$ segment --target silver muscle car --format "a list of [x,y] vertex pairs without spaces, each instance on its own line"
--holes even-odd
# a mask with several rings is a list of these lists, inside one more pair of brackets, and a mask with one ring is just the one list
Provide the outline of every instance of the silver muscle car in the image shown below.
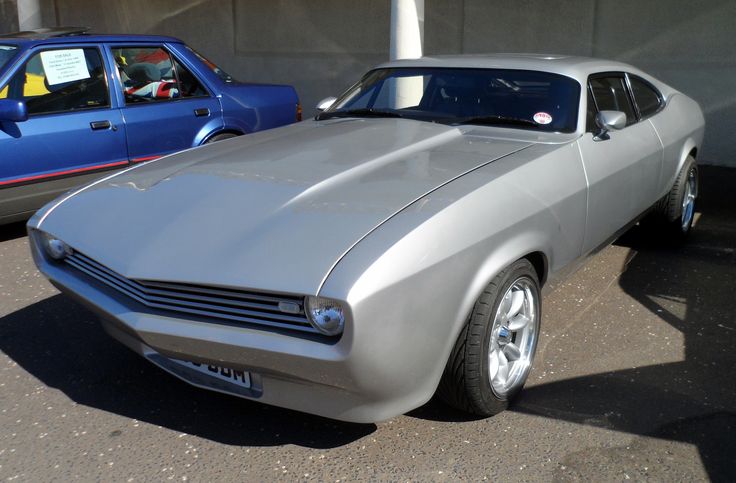
[[345,421],[370,422],[387,419],[422,405],[436,393],[450,405],[484,416],[502,411],[520,391],[530,371],[540,331],[542,287],[643,217],[661,226],[660,235],[679,240],[690,231],[698,185],[695,158],[703,139],[704,121],[699,105],[687,96],[631,66],[617,62],[575,57],[530,55],[440,56],[378,65],[340,97],[326,99],[316,119],[195,149],[144,164],[89,184],[45,206],[28,224],[34,258],[40,270],[61,290],[95,310],[111,335],[169,373],[197,386]]

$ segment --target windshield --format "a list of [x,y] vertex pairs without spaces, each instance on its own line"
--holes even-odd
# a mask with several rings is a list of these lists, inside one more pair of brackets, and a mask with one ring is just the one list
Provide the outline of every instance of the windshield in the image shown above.
[[233,77],[224,71],[215,64],[200,54],[189,47],[186,47],[196,56],[213,72],[224,81],[229,83],[235,81]]
[[572,132],[576,131],[580,87],[578,82],[565,76],[537,71],[473,68],[390,68],[371,71],[337,100],[330,108],[317,116],[317,120],[335,117],[399,117],[452,124],[479,124],[554,132]]
[[0,70],[13,58],[17,50],[17,47],[8,45],[0,45]]

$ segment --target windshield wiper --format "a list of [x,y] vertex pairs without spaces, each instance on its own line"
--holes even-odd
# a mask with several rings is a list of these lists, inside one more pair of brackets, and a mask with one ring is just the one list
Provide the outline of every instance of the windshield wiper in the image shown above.
[[474,116],[463,118],[458,118],[450,120],[452,124],[468,124],[491,125],[514,125],[531,126],[537,128],[540,126],[536,122],[526,119],[497,115],[493,115],[491,116]]
[[399,113],[394,111],[369,108],[362,108],[358,109],[355,109],[339,111],[325,112],[318,114],[315,119],[320,120],[339,117],[386,117],[397,118],[404,117]]

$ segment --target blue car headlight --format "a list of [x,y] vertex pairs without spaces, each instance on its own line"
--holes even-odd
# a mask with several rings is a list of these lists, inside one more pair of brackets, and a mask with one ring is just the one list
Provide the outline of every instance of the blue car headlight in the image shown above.
[[38,235],[37,239],[45,252],[51,259],[59,261],[62,260],[73,253],[72,249],[63,241],[43,231],[38,231]]
[[341,303],[335,300],[322,297],[307,296],[306,299],[306,311],[311,324],[319,331],[326,335],[332,336],[337,335],[343,332],[345,323],[345,311]]

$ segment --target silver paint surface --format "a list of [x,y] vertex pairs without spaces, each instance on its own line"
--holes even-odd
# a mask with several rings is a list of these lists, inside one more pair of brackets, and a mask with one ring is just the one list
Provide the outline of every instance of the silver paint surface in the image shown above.
[[585,130],[586,99],[582,98],[576,134],[543,134],[516,129],[473,126],[456,127],[403,119],[345,119],[306,122],[206,146],[144,165],[100,182],[38,212],[28,227],[43,229],[126,277],[331,297],[348,303],[346,331],[336,344],[325,344],[280,333],[183,319],[136,310],[117,295],[44,258],[36,246],[32,248],[38,266],[57,286],[101,314],[107,331],[141,354],[157,351],[167,356],[215,363],[260,374],[263,391],[259,401],[344,420],[365,422],[385,419],[424,404],[434,392],[451,349],[476,297],[497,273],[517,259],[535,252],[545,260],[547,276],[554,279],[643,213],[669,190],[687,154],[702,143],[703,116],[695,101],[626,64],[589,59],[498,56],[433,58],[387,64],[525,68],[567,74],[585,85],[588,73],[619,70],[641,75],[660,89],[668,105],[655,116],[611,134],[608,141],[595,141]]

